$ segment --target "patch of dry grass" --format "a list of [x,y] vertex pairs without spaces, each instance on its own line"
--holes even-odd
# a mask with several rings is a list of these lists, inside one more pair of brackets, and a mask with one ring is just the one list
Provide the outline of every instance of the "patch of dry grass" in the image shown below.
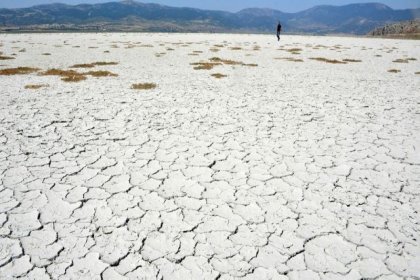
[[155,88],[158,86],[154,83],[137,83],[139,84],[134,84],[132,85],[132,89],[141,90],[150,90]]
[[96,66],[93,64],[76,64],[70,67],[71,68],[92,68]]
[[302,61],[304,60],[291,57],[279,57],[281,58],[276,58],[274,59],[280,60],[284,60],[294,62],[304,62]]
[[93,62],[95,63],[83,64],[76,64],[70,67],[71,68],[92,68],[96,66],[101,66],[114,65],[118,65],[118,63],[116,62]]
[[291,48],[289,49],[285,49],[285,51],[292,52],[300,52],[303,50],[300,48]]
[[9,60],[16,59],[14,57],[6,56],[4,56],[0,55],[0,60]]
[[211,76],[216,78],[219,79],[227,77],[228,76],[220,73],[213,73],[215,74],[211,74]]
[[50,56],[52,54],[50,53],[43,53],[42,55],[46,56]]
[[217,48],[210,48],[210,51],[213,52],[218,52],[221,50]]
[[344,62],[354,62],[355,63],[362,62],[362,60],[354,59],[343,59]]
[[387,71],[390,73],[397,73],[401,72],[401,70],[395,69],[391,69]]
[[218,65],[222,65],[222,63],[216,62],[198,62],[196,63],[191,63],[191,65],[196,66],[192,69],[197,70],[210,70],[214,68],[214,67]]
[[333,64],[347,64],[347,62],[341,61],[334,59],[329,59],[321,57],[313,57],[309,59],[323,62]]
[[18,67],[16,68],[12,68],[4,69],[0,70],[0,75],[21,75],[34,73],[40,70],[41,69],[29,67]]
[[242,50],[242,47],[231,47],[230,50]]
[[96,66],[101,66],[114,65],[118,65],[118,62],[105,62],[101,61],[99,62],[94,62],[93,64]]
[[90,71],[83,74],[85,75],[89,75],[95,77],[117,77],[118,75],[114,73],[107,71],[102,70],[100,71]]
[[420,75],[420,71],[414,73],[417,75]]
[[29,84],[25,86],[25,89],[39,89],[45,87],[49,87],[49,85],[47,84]]
[[242,66],[253,67],[258,67],[258,64],[252,63],[248,64],[245,63],[241,64]]
[[397,59],[392,62],[396,63],[408,63],[409,62],[408,59]]
[[86,80],[86,76],[82,73],[72,70],[52,69],[47,70],[47,71],[40,73],[40,75],[45,76],[58,76],[62,77],[62,80],[66,82],[78,82],[84,80]]
[[294,55],[299,55],[301,53],[302,49],[300,48],[292,48],[288,49],[281,49],[288,52]]
[[77,82],[82,81],[87,79],[86,76],[82,75],[72,75],[63,77],[62,78],[61,80],[65,82]]
[[156,58],[157,57],[161,57],[167,54],[164,52],[161,53],[155,53]]
[[243,65],[244,63],[239,61],[235,61],[226,59],[222,59],[218,57],[213,57],[209,59],[209,60],[213,62],[217,62],[222,63],[228,65]]
[[236,65],[252,67],[256,67],[259,65],[257,64],[247,64],[240,61],[236,61],[227,59],[223,59],[218,57],[211,57],[208,62],[204,61],[193,63],[190,64],[196,67],[193,68],[196,70],[210,70],[219,65],[232,65],[232,66]]

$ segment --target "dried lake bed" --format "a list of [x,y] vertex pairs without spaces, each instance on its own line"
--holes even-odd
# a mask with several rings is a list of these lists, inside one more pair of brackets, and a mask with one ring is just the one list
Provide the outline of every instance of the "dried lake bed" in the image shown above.
[[274,36],[218,34],[150,34],[128,33],[90,34],[0,34],[0,279],[7,279],[407,279],[420,279],[420,41],[338,37],[282,36],[280,44]]

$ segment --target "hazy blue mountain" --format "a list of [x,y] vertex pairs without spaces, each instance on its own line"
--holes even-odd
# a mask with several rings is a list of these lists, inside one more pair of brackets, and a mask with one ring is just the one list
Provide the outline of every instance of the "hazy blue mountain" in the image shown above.
[[420,9],[394,10],[387,6],[379,3],[353,4],[342,6],[317,6],[307,10],[296,13],[284,13],[279,10],[255,8],[245,9],[237,13],[203,10],[191,8],[178,8],[154,4],[148,4],[132,1],[123,1],[89,5],[87,4],[75,5],[55,4],[34,6],[29,8],[13,9],[0,9],[0,26],[3,30],[9,27],[32,28],[42,25],[46,28],[51,25],[87,26],[91,27],[97,25],[112,27],[116,30],[123,25],[131,30],[148,31],[240,31],[271,32],[280,19],[286,32],[313,33],[323,34],[328,33],[340,33],[365,34],[376,27],[396,22],[420,18]]

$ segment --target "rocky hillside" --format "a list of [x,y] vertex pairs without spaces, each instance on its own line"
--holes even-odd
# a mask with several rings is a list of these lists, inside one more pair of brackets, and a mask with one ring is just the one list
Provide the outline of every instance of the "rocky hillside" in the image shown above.
[[382,27],[377,28],[368,33],[369,36],[380,36],[395,37],[393,36],[415,37],[420,38],[420,19],[416,19],[418,20],[414,20],[402,22],[386,25]]

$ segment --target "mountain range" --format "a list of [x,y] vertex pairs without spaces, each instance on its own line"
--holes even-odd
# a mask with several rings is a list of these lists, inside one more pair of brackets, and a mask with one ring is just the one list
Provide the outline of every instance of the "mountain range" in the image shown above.
[[174,32],[252,32],[263,33],[272,32],[276,24],[280,19],[284,31],[290,33],[339,34],[365,34],[375,28],[396,22],[420,18],[420,9],[395,10],[383,4],[377,3],[351,4],[343,6],[332,6],[326,5],[318,6],[296,13],[285,13],[274,9],[252,8],[242,10],[236,13],[231,12],[172,7],[162,5],[142,3],[131,1],[112,2],[97,4],[84,4],[76,5],[56,4],[40,5],[27,8],[11,9],[0,9],[0,30],[6,31],[27,30],[81,30],[112,31],[151,31]]

